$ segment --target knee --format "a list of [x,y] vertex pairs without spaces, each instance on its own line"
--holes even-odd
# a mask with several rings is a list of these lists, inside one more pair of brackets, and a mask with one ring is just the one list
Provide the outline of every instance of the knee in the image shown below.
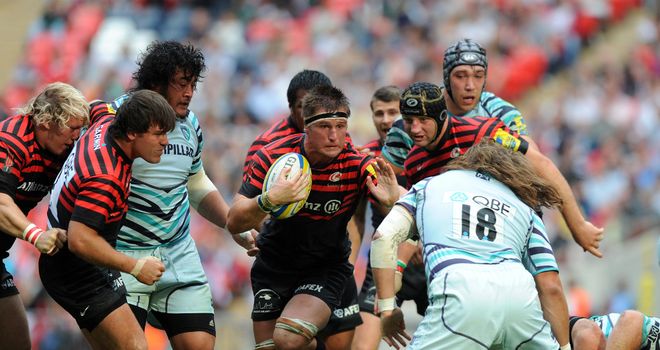
[[285,331],[275,330],[273,337],[273,341],[277,350],[292,350],[305,349],[310,342],[310,340],[307,340],[305,337]]
[[273,335],[273,340],[277,349],[285,350],[305,349],[314,339],[314,338],[318,332],[317,326],[307,321],[299,319],[293,319],[285,317],[280,317],[276,323]]
[[572,336],[573,344],[575,349],[594,350],[604,349],[605,341],[601,328],[594,322],[587,319],[579,320],[574,328]]

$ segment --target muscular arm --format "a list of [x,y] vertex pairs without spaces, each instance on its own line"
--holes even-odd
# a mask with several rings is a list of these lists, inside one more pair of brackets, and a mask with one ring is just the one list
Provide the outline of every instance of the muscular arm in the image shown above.
[[137,262],[137,260],[124,254],[118,252],[95,230],[85,224],[75,221],[71,221],[68,228],[69,235],[68,244],[69,249],[76,255],[88,262],[94,264],[117,270],[123,272],[130,273]]
[[227,218],[227,229],[233,234],[237,234],[252,229],[257,229],[267,214],[261,210],[257,203],[257,198],[248,198],[240,194],[236,194],[233,205],[230,207]]
[[554,163],[538,151],[533,148],[529,148],[526,154],[536,173],[550,183],[558,191],[562,201],[561,213],[569,228],[575,241],[583,248],[598,257],[602,257],[602,253],[598,250],[603,230],[604,229],[596,227],[584,218],[571,189],[568,183]]
[[[10,196],[4,193],[0,193],[0,230],[5,233],[16,238],[23,239],[33,244],[40,252],[50,254],[55,254],[63,245],[67,238],[66,231],[56,228],[49,229],[40,234],[35,234],[32,236],[28,233],[24,239],[23,232],[31,223],[16,204]],[[33,230],[37,230],[41,233],[41,229],[33,228]]]
[[4,233],[17,238],[22,239],[22,231],[31,223],[15,203],[13,199],[8,195],[0,192],[0,228]]
[[229,207],[215,186],[210,180],[203,169],[189,178],[187,185],[191,205],[197,210],[200,215],[217,226],[222,227],[226,226]]
[[567,303],[563,291],[559,275],[557,271],[548,271],[537,274],[534,278],[542,307],[544,319],[550,323],[554,335],[561,346],[569,343],[569,319]]

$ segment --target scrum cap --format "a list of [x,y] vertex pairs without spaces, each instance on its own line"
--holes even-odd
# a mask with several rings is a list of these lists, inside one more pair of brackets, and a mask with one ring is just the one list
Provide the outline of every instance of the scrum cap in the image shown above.
[[473,65],[482,66],[487,72],[488,63],[485,49],[477,43],[469,39],[462,39],[452,45],[445,50],[443,64],[443,83],[449,95],[453,99],[449,82],[450,75],[453,69],[460,65]]
[[441,129],[442,123],[447,118],[447,108],[446,103],[441,91],[440,87],[434,84],[426,82],[414,82],[405,89],[402,93],[400,101],[400,111],[403,116],[419,116],[432,118],[436,122],[437,126],[436,134],[434,140],[438,137]]

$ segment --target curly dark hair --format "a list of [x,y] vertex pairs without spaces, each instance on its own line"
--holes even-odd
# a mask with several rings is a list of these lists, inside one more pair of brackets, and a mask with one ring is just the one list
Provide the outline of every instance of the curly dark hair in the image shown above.
[[202,74],[206,69],[204,57],[202,52],[189,43],[185,44],[173,41],[157,41],[150,44],[140,57],[138,64],[138,70],[134,73],[132,77],[136,85],[132,90],[153,89],[151,90],[163,91],[174,77],[177,71],[180,70],[184,72],[186,80],[199,82],[203,78]]

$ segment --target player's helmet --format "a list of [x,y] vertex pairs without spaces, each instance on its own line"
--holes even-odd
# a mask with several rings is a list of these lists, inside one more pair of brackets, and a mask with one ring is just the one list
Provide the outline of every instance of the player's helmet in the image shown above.
[[448,95],[453,99],[449,77],[453,69],[460,65],[474,65],[483,66],[487,73],[488,63],[485,49],[477,43],[469,39],[462,39],[452,45],[445,50],[443,64],[443,81],[445,89],[447,89]]
[[447,106],[440,87],[434,84],[426,82],[414,82],[405,89],[402,93],[400,101],[400,114],[407,116],[420,116],[432,118],[437,123],[436,134],[432,142],[436,140],[440,133],[442,124],[447,117]]

